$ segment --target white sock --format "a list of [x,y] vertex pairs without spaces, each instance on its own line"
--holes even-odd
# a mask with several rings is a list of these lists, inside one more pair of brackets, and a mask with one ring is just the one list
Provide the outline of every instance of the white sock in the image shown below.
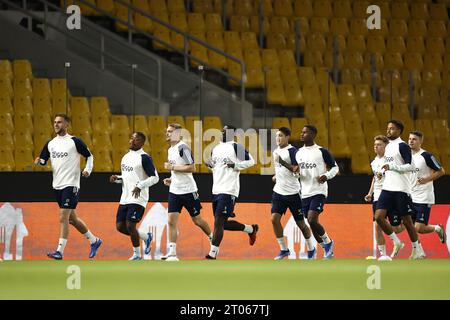
[[378,248],[381,256],[386,256],[386,245],[378,245]]
[[306,242],[308,251],[310,251],[314,250],[313,238],[312,236],[309,238],[304,240],[306,240]]
[[285,251],[286,249],[287,251],[287,247],[285,242],[284,237],[280,237],[282,238],[277,238],[277,240],[280,246],[280,249]]
[[218,254],[219,250],[219,247],[217,246],[211,245],[211,250],[210,248],[209,256],[214,257],[212,258],[216,258]]
[[176,243],[174,242],[169,242],[169,255],[174,256],[176,256]]
[[321,237],[323,241],[324,244],[329,244],[331,241],[326,232],[321,236]]
[[96,237],[88,230],[84,235],[90,242],[92,244],[96,242],[97,241],[97,237]]
[[412,241],[412,245],[413,249],[419,249],[419,242],[417,241],[413,242]]
[[324,242],[319,243],[320,246],[324,249],[325,245]]
[[133,252],[134,256],[136,256],[141,257],[141,253],[140,246],[136,247],[133,247]]
[[244,232],[248,233],[252,233],[253,231],[253,226],[251,225],[245,225]]
[[140,239],[144,240],[142,241],[147,241],[147,240],[149,236],[147,235],[149,234],[141,231],[138,231],[138,232]]
[[208,236],[209,241],[211,242],[213,237],[213,233],[211,232]]
[[437,233],[439,233],[441,231],[441,227],[439,225],[435,225],[434,227],[434,231]]
[[395,244],[397,244],[401,242],[399,238],[398,237],[394,231],[390,236],[389,234],[390,239],[392,239]]
[[59,242],[57,248],[57,250],[55,251],[61,252],[59,253],[63,254],[67,241],[67,239],[61,238],[59,238]]

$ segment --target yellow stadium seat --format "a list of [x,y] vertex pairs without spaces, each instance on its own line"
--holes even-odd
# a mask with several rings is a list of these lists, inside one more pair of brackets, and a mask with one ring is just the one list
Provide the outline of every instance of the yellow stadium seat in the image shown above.
[[227,31],[223,33],[224,37],[224,41],[226,49],[229,50],[233,49],[242,50],[242,48],[240,36],[238,32],[232,31]]
[[290,33],[290,26],[287,17],[272,17],[270,24],[270,28],[271,32],[276,33],[281,33],[285,35],[286,35]]
[[98,115],[94,117],[92,117],[92,128],[94,133],[96,132],[111,133],[112,129],[111,130],[111,125],[110,118],[107,116]]
[[178,13],[182,13],[186,12],[186,10],[185,5],[183,0],[167,0],[167,8],[169,12],[173,13],[178,12]]
[[364,63],[363,57],[361,53],[357,51],[353,52],[346,52],[344,55],[344,68],[360,69],[363,67]]
[[357,174],[371,174],[371,168],[368,153],[365,147],[364,148],[360,148],[354,151],[352,149],[351,160],[351,167],[352,173]]
[[282,97],[281,98],[281,99],[283,106],[298,106],[302,105],[304,101],[302,93],[299,85],[298,82],[292,81],[288,82],[283,82],[284,92],[284,103]]
[[53,98],[65,98],[68,90],[67,89],[67,84],[65,79],[52,79],[51,81],[51,85],[52,89],[51,90]]
[[283,49],[278,51],[278,55],[280,64],[280,66],[285,67],[290,67],[295,69],[297,65],[292,51],[290,50]]
[[426,39],[426,51],[430,53],[438,53],[442,55],[445,51],[445,47],[443,39],[438,37],[431,37]]
[[130,136],[130,132],[112,132],[111,136],[109,137],[111,138],[110,143],[112,144],[112,148],[115,150],[122,150],[129,147]]
[[220,130],[222,130],[223,127],[222,124],[220,117],[214,116],[205,116],[203,119],[203,129],[204,131],[212,128]]
[[365,39],[363,35],[354,35],[352,34],[347,37],[347,47],[348,51],[355,52],[363,52],[366,50],[366,46]]
[[0,114],[7,114],[14,115],[14,110],[11,101],[9,97],[4,97],[0,96]]
[[349,0],[336,0],[334,1],[333,2],[333,8],[334,16],[338,18],[351,18],[353,15],[351,4]]
[[155,131],[165,130],[167,125],[166,120],[164,116],[152,115],[153,116],[148,116],[148,128],[150,132]]
[[213,4],[211,0],[194,0],[193,3],[193,11],[197,13],[204,13],[202,14],[208,13],[212,13],[214,9],[213,6]]
[[291,0],[275,0],[274,3],[274,15],[277,16],[282,16],[289,17],[293,15],[293,10]]
[[254,12],[259,14],[261,3],[262,5],[262,12],[263,16],[267,17],[271,17],[273,14],[273,5],[272,0],[255,0],[254,5]]
[[126,115],[112,115],[111,118],[111,128],[112,132],[130,132],[130,130],[128,118]]
[[242,32],[241,35],[242,50],[251,49],[258,49],[259,47],[256,36],[256,34],[252,32]]
[[90,101],[91,113],[92,117],[105,116],[109,118],[111,115],[109,108],[109,103],[107,97],[92,97]]
[[391,70],[394,69],[401,69],[403,68],[403,64],[402,55],[399,53],[391,52],[389,52],[384,54],[384,67]]
[[[260,24],[260,17],[255,15],[254,15],[250,17],[250,30],[258,35],[260,34],[261,27]],[[269,17],[265,16],[264,18],[263,16],[262,27],[262,31],[264,36],[265,36],[270,32],[271,28],[270,20]]]
[[15,148],[17,148],[19,146],[24,148],[28,148],[32,150],[33,150],[34,146],[32,135],[29,131],[18,131],[16,130],[14,134]]
[[34,134],[40,133],[45,133],[50,136],[53,132],[53,119],[51,114],[49,113],[36,113],[36,111],[34,115],[33,122]]
[[298,78],[301,85],[309,85],[315,83],[315,74],[313,68],[307,67],[299,67],[297,70],[298,74]]
[[153,33],[154,29],[154,25],[152,20],[145,16],[139,13],[135,12],[133,15],[134,26],[138,29],[149,33]]
[[371,53],[384,53],[386,50],[385,45],[385,41],[383,37],[378,35],[369,35],[367,38],[367,51]]
[[295,141],[301,140],[300,139],[301,132],[304,126],[308,124],[308,122],[306,118],[292,118],[291,121],[291,138]]
[[405,20],[397,19],[392,19],[390,22],[389,27],[390,35],[395,36],[400,36],[404,37],[407,36],[408,30],[408,28]]
[[329,32],[329,28],[328,21],[326,18],[317,17],[313,17],[310,21],[310,31],[314,33],[321,33],[325,34]]
[[33,114],[33,108],[32,104],[31,99],[29,96],[25,96],[19,97],[16,96],[14,99],[14,113],[28,113]]
[[442,57],[440,53],[430,52],[428,52],[423,55],[424,61],[423,68],[427,70],[441,70],[443,66],[443,62]]
[[78,114],[80,115],[73,116],[71,120],[71,125],[73,129],[75,132],[86,131],[92,132],[91,121],[90,123],[90,118],[88,115]]
[[436,86],[440,87],[442,83],[441,74],[440,70],[436,69],[434,70],[423,70],[422,73],[422,85],[425,86]]
[[33,118],[31,114],[27,113],[16,113],[14,116],[14,125],[15,131],[21,131],[25,132],[26,131],[32,134],[34,129],[33,122]]
[[262,61],[259,50],[257,49],[246,49],[248,50],[244,50],[244,60],[246,64],[246,65],[249,69],[252,68],[262,68]]
[[[15,163],[14,158],[13,151],[11,150],[0,148],[0,171],[14,171],[15,169]],[[1,137],[1,130],[0,132],[0,139]]]
[[384,129],[385,127],[386,129],[387,122],[391,119],[392,115],[391,110],[389,103],[376,103],[375,106],[376,113],[377,117],[379,120],[380,128]]
[[[207,32],[206,35],[207,42],[214,46],[215,47],[221,50],[225,50],[225,46],[224,41],[222,36],[222,32]],[[211,64],[216,67],[221,68],[225,68],[226,66],[226,59],[223,55],[211,50],[208,50],[208,59]]]
[[112,0],[97,0],[96,2],[99,9],[100,9],[107,12],[107,13],[114,14],[115,10],[115,2]]
[[296,16],[298,17],[302,17],[311,18],[313,15],[313,7],[311,1],[312,0],[295,0],[294,7],[294,11]]
[[407,51],[413,53],[418,53],[423,54],[425,51],[425,47],[424,42],[422,37],[418,37],[412,36],[406,38],[406,43]]
[[345,68],[341,70],[341,80],[343,84],[352,84],[361,83],[361,75],[359,69],[353,69]]
[[[171,33],[169,29],[161,24],[155,23],[154,29],[153,33],[155,37],[155,39],[153,39],[152,45],[155,50],[167,50],[171,51],[172,50],[169,46],[169,45],[173,45],[172,40]],[[167,13],[162,13],[158,15],[158,18],[168,23],[169,19]],[[179,38],[179,37],[174,36],[174,38],[180,39]],[[155,41],[158,39],[161,41]]]
[[12,64],[15,79],[25,79],[27,78],[32,79],[33,77],[31,64],[29,60],[14,60]]
[[246,32],[250,31],[250,22],[249,17],[245,16],[243,16],[233,15],[230,20],[230,30],[233,31],[242,32]]
[[[133,24],[132,18],[130,19],[129,20],[129,15],[128,8],[120,3],[116,3],[115,14],[116,19],[117,17],[117,21],[115,23],[115,27],[118,32],[127,32],[128,30],[128,25],[126,24]],[[119,22],[119,21],[123,21],[124,22]]]
[[93,154],[95,160],[94,171],[97,172],[112,172],[114,168],[111,158],[110,151],[105,150],[101,149],[103,150],[94,151]]
[[21,148],[16,148],[14,152],[15,160],[15,171],[32,171],[33,169],[34,164],[34,160],[32,152],[32,149],[19,147]]
[[439,20],[446,21],[449,19],[446,5],[443,3],[433,3],[429,5],[430,17],[433,20]]
[[434,20],[430,20],[432,21],[428,21],[427,26],[428,32],[428,36],[435,37],[441,37],[443,38],[447,36],[447,29],[444,21]]
[[408,24],[408,36],[425,37],[427,33],[427,26],[425,21],[423,20],[410,20]]
[[182,126],[183,128],[185,127],[185,123],[184,118],[182,115],[172,115],[167,117],[167,124],[178,124]]
[[320,17],[329,18],[333,16],[333,12],[331,4],[332,3],[328,0],[315,0],[313,6],[313,12],[315,17]]
[[134,116],[130,116],[129,121],[130,121],[129,125],[130,129],[130,133],[139,132],[143,132],[147,137],[149,132],[148,127],[148,125],[146,116],[142,115],[136,115]]
[[390,32],[391,24],[389,24],[389,26],[387,21],[383,16],[383,19],[381,21],[381,28],[379,29],[368,30],[368,34],[373,35],[379,35],[385,37],[389,35],[398,35],[397,33],[401,32],[399,33],[405,32],[406,24],[406,22],[402,20],[399,20],[405,23],[400,27],[400,32],[397,28],[396,31],[397,32],[392,33]]
[[88,99],[85,97],[73,97],[70,99],[71,109],[71,115],[74,116],[82,115],[86,115],[90,116],[90,109]]
[[1,75],[0,73],[0,96],[4,97],[13,98],[14,96],[14,89],[11,83],[11,80],[5,75]]
[[150,11],[150,13],[154,15],[158,15],[162,13],[167,13],[169,12],[166,1],[164,0],[149,0],[148,3]]
[[[226,1],[225,6],[226,4],[225,10],[225,14],[227,18],[231,17],[234,13],[234,1],[232,0],[228,0],[230,1]],[[214,0],[213,9],[214,12],[218,14],[222,15],[222,0]],[[210,12],[205,12],[208,13]]]
[[348,145],[347,138],[345,131],[342,131],[338,132],[333,132],[333,133],[330,138],[330,148],[333,155],[338,158],[345,158],[350,157],[351,153],[350,148]]
[[410,18],[409,5],[407,2],[393,2],[391,5],[391,18],[396,19],[402,19],[407,20]]
[[307,36],[307,48],[309,49],[307,50],[324,52],[326,48],[326,44],[325,39],[322,35],[323,34],[311,34]]
[[280,33],[273,33],[269,32],[267,36],[267,48],[272,49],[278,49],[276,50],[286,49],[286,39],[284,35]]
[[353,1],[353,16],[357,18],[367,18],[367,9],[370,4],[368,1],[363,0],[359,0],[357,1]]
[[101,150],[113,151],[113,146],[109,133],[102,132],[96,131],[98,132],[94,132],[92,136],[93,150],[97,152]]
[[262,63],[263,67],[279,68],[280,66],[280,62],[277,51],[274,49],[263,49],[262,52]]
[[15,127],[14,124],[12,115],[9,113],[0,113],[0,129],[5,129],[10,132],[13,132]]
[[405,69],[410,70],[422,70],[423,66],[422,54],[415,52],[406,52],[404,55],[404,65]]
[[60,98],[55,98],[54,96],[52,106],[52,114],[54,115],[59,114],[61,113],[70,115],[70,104],[67,103],[66,99]]
[[310,30],[310,27],[308,18],[304,17],[291,17],[290,20],[290,27],[291,33],[296,33],[297,28],[300,28],[300,33],[304,35],[309,34]]
[[[393,36],[388,36],[386,40],[386,51],[389,52],[395,52],[400,53],[402,54],[406,52],[406,48],[405,43],[403,37]],[[371,52],[377,52],[375,51],[371,50],[373,51]]]
[[411,3],[411,9],[410,11],[412,20],[413,19],[419,19],[428,20],[429,16],[428,7],[427,3],[423,2],[418,2],[414,3]]
[[219,14],[214,13],[210,13],[205,15],[205,31],[222,31],[223,29],[223,27],[221,17]]
[[0,74],[11,80],[13,79],[13,69],[10,61],[8,60],[0,60]]
[[360,18],[351,19],[350,22],[350,33],[356,35],[360,35],[364,36],[368,34],[369,31],[367,27],[365,19],[366,15],[364,12],[364,19]]
[[273,117],[272,120],[272,127],[273,129],[277,129],[281,127],[285,127],[290,129],[291,127],[290,122],[289,124],[289,119],[286,117]]
[[253,14],[254,10],[253,5],[253,1],[249,0],[239,0],[234,3],[234,10],[235,14],[241,15],[244,16],[249,16]]
[[[296,42],[298,39],[298,38],[295,33],[291,33],[287,36],[286,41],[286,49],[288,49],[294,52],[295,51],[297,50],[297,46]],[[299,45],[300,47],[300,52],[303,53],[305,52],[306,48],[306,46],[305,37],[300,37]],[[277,48],[280,49],[285,49],[283,48]]]
[[335,35],[329,34],[327,37],[327,50],[331,51],[334,47],[334,42],[337,41],[337,47],[339,52],[345,52],[347,48],[346,37],[347,36],[341,35]]
[[304,66],[309,67],[317,68],[318,67],[323,67],[324,65],[322,53],[317,51],[306,51],[304,57]]
[[50,83],[48,79],[46,78],[34,78],[33,81],[33,95],[35,102],[37,98],[45,97],[51,97]]
[[33,97],[33,94],[31,82],[29,78],[24,78],[22,79],[16,78],[13,85],[14,89],[14,95],[15,97],[19,97],[28,96]]
[[190,63],[192,66],[196,67],[200,65],[201,64],[210,64],[208,53],[208,50],[205,48],[207,47],[195,46],[197,47],[191,49],[191,52],[190,52],[193,57],[199,60],[200,61],[195,60],[191,58]]
[[335,36],[338,35],[344,35],[344,36],[348,35],[349,31],[348,22],[347,24],[347,19],[343,18],[333,18],[332,20],[331,18],[330,30],[331,34]]

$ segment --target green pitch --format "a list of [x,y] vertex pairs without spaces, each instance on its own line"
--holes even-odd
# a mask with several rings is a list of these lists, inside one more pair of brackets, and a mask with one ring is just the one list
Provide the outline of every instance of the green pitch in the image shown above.
[[[450,299],[450,258],[418,261],[399,260],[390,262],[383,262],[360,260],[305,261],[232,260],[167,262],[161,261],[42,261],[0,262],[0,299],[206,299],[383,299]],[[78,266],[81,273],[80,279],[81,289],[68,290],[67,283],[75,283],[67,271],[70,265]],[[379,281],[380,289],[368,289],[367,283],[377,286],[377,272],[373,272],[373,265],[379,266]]]

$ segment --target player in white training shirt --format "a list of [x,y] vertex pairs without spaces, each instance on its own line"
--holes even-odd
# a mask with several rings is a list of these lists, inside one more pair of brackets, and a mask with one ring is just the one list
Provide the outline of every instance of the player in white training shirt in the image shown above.
[[190,149],[187,144],[181,140],[181,125],[177,124],[169,124],[166,133],[166,140],[170,145],[168,152],[168,162],[164,163],[164,168],[171,171],[171,177],[164,179],[164,184],[169,187],[168,207],[169,243],[169,249],[166,255],[162,257],[162,260],[173,261],[178,261],[176,252],[177,230],[177,221],[183,207],[185,207],[192,219],[193,223],[201,229],[208,237],[211,242],[212,238],[212,233],[208,224],[202,217],[200,213],[201,207],[197,186],[192,173],[196,171],[194,160]]
[[434,189],[433,182],[445,174],[444,169],[433,155],[422,148],[423,138],[423,133],[419,131],[411,131],[409,137],[409,145],[412,151],[413,160],[415,167],[412,177],[412,198],[414,214],[413,219],[415,222],[415,227],[417,232],[423,234],[435,232],[439,237],[440,241],[444,244],[446,243],[446,233],[442,225],[428,225],[432,205],[435,203]]
[[[35,164],[45,165],[50,158],[53,174],[53,181],[52,185],[60,208],[60,236],[58,245],[56,251],[48,253],[47,257],[59,260],[63,259],[63,255],[69,234],[69,223],[73,226],[90,241],[91,247],[89,258],[93,258],[102,243],[102,240],[94,236],[89,230],[85,223],[77,215],[75,210],[79,199],[80,181],[80,174],[86,178],[90,176],[93,168],[93,156],[85,144],[82,140],[67,133],[70,119],[66,114],[57,114],[54,119],[54,130],[57,136],[46,143],[41,152],[40,156],[35,159]],[[81,174],[80,169],[80,155],[84,156],[87,160],[86,166]]]
[[[389,142],[388,137],[381,135],[379,135],[374,138],[374,151],[376,156],[371,163],[371,167],[374,174],[368,194],[364,198],[366,202],[372,202],[373,216],[373,221],[375,229],[375,236],[380,254],[380,260],[391,260],[391,257],[387,256],[385,240],[382,230],[375,220],[375,215],[378,199],[381,192],[384,179],[384,175],[378,175],[382,167],[385,163],[384,155],[386,146]],[[388,215],[390,222],[396,232],[402,222],[398,215]]]
[[149,198],[149,188],[158,182],[159,178],[151,157],[142,149],[146,140],[146,136],[141,132],[136,132],[131,135],[129,143],[130,149],[128,153],[124,155],[121,161],[121,176],[113,175],[109,178],[111,183],[122,183],[122,193],[116,217],[116,229],[120,232],[129,236],[133,247],[133,256],[128,260],[142,260],[140,245],[140,238],[145,242],[144,254],[149,254],[151,246],[152,234],[138,231],[136,226],[141,220],[144,214]]
[[425,258],[425,254],[419,242],[418,236],[413,224],[411,217],[412,212],[410,193],[411,195],[411,173],[414,169],[412,158],[411,149],[400,137],[404,129],[403,125],[400,121],[394,120],[389,120],[387,127],[387,136],[390,141],[385,150],[385,163],[382,167],[381,172],[377,175],[382,175],[384,171],[385,178],[377,205],[375,217],[382,230],[394,241],[394,249],[391,256],[396,256],[400,249],[404,248],[404,243],[398,238],[391,225],[386,222],[386,214],[394,212],[400,216],[405,227],[408,232],[413,248],[411,258],[416,259],[421,259]]
[[316,255],[316,250],[311,235],[311,231],[304,221],[304,217],[302,213],[302,206],[300,194],[300,184],[298,174],[293,173],[298,170],[298,165],[295,157],[298,149],[288,143],[292,132],[286,127],[280,127],[276,134],[276,142],[278,146],[273,152],[275,168],[275,174],[273,178],[275,185],[273,189],[272,200],[271,219],[274,232],[280,247],[280,253],[273,259],[280,260],[290,255],[290,252],[286,245],[283,234],[283,228],[281,224],[281,218],[286,212],[288,207],[297,225],[300,229],[306,241],[308,249],[308,259],[314,259]]
[[222,131],[222,141],[212,149],[211,158],[204,161],[213,172],[213,185],[212,192],[213,196],[212,203],[214,215],[214,229],[210,252],[205,259],[216,259],[223,236],[224,230],[233,231],[243,231],[248,233],[250,245],[255,244],[258,224],[249,225],[245,225],[235,220],[227,220],[231,217],[235,217],[234,208],[236,200],[239,195],[240,184],[239,179],[240,171],[252,166],[256,163],[253,158],[244,147],[234,141],[235,132],[236,128],[230,125],[226,125]]
[[302,213],[307,219],[316,240],[324,251],[324,259],[331,259],[334,255],[333,249],[334,245],[334,241],[330,239],[325,230],[319,221],[319,215],[323,210],[326,199],[328,195],[328,188],[327,181],[335,177],[339,169],[332,155],[328,150],[317,145],[314,141],[317,134],[317,128],[311,125],[306,125],[301,132],[301,139],[304,143],[303,147],[299,149],[296,155],[296,160],[299,166],[299,172],[301,185],[302,205]]

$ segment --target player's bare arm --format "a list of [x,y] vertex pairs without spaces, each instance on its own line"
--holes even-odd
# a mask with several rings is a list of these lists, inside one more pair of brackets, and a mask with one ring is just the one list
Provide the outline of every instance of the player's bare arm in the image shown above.
[[371,202],[373,199],[374,186],[375,180],[375,175],[372,179],[370,188],[367,194],[364,198],[365,201],[367,202]]
[[196,171],[195,164],[181,165],[175,165],[168,162],[165,162],[164,164],[164,168],[167,170],[179,172],[191,173],[195,173]]
[[441,176],[445,175],[445,171],[442,167],[441,170],[437,171],[433,170],[432,174],[426,177],[419,177],[418,179],[418,183],[421,184],[425,184],[429,182],[434,181],[441,177]]

